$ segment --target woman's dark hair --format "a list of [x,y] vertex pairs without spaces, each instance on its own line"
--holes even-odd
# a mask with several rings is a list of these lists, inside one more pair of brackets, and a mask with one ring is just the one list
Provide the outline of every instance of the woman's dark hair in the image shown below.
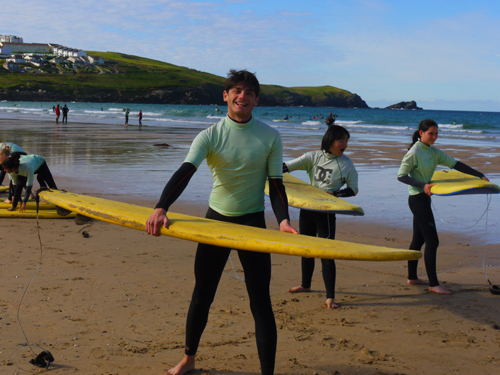
[[251,90],[255,93],[256,97],[259,97],[260,91],[260,86],[259,82],[254,73],[252,73],[246,70],[242,70],[236,71],[238,70],[231,69],[228,74],[227,79],[225,86],[225,91],[228,93],[230,89],[242,84],[242,86]]
[[7,158],[3,161],[2,165],[4,169],[12,170],[16,170],[19,168],[20,162],[20,155],[14,155],[12,156]]
[[348,140],[350,138],[350,134],[349,133],[344,127],[337,125],[331,125],[324,134],[321,145],[321,149],[326,152],[329,152],[329,150],[331,146],[335,140],[342,139],[347,136]]
[[426,119],[421,121],[418,128],[414,133],[412,137],[412,142],[409,147],[408,149],[410,149],[420,138],[420,131],[426,132],[427,131],[432,127],[438,127],[437,123],[434,120],[430,119]]

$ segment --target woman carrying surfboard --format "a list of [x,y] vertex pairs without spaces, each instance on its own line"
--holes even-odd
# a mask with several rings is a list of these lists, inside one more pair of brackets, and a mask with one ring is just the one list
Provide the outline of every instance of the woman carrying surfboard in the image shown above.
[[438,137],[438,124],[429,118],[420,122],[418,129],[414,132],[409,150],[403,159],[398,174],[398,180],[409,185],[409,207],[413,214],[413,237],[409,249],[421,251],[421,247],[425,244],[424,261],[429,282],[417,278],[418,260],[408,261],[408,285],[429,285],[429,291],[440,294],[447,295],[452,293],[440,285],[437,277],[436,266],[437,250],[439,242],[436,226],[431,206],[431,187],[435,185],[429,183],[438,165],[443,165],[467,174],[489,181],[482,173],[447,155],[442,151],[433,146]]
[[[321,150],[309,152],[294,160],[284,163],[283,172],[291,172],[295,170],[307,170],[312,185],[338,197],[349,197],[358,194],[358,174],[350,158],[344,155],[350,136],[349,132],[341,126],[331,124],[322,139]],[[304,235],[331,239],[335,239],[336,225],[336,214],[301,209],[299,219],[299,232]],[[323,277],[327,294],[326,305],[330,310],[340,307],[335,303],[336,268],[334,260],[326,259],[321,259],[322,263]],[[315,265],[315,259],[303,257],[301,261],[302,277],[302,285],[288,289],[289,293],[310,292],[311,283]],[[346,188],[341,190],[345,184]]]
[[5,172],[9,174],[14,186],[14,196],[12,206],[7,210],[12,211],[16,209],[18,203],[21,199],[22,189],[26,186],[26,193],[24,198],[21,203],[19,211],[22,212],[25,210],[26,204],[30,196],[34,181],[34,176],[36,173],[40,187],[44,187],[48,186],[53,189],[57,189],[55,182],[45,160],[41,156],[32,154],[34,155],[13,155],[5,159],[2,163]]

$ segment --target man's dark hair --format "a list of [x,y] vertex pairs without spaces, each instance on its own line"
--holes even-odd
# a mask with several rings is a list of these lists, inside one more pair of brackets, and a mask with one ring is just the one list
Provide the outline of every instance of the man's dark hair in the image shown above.
[[350,138],[350,134],[349,133],[346,129],[341,126],[337,125],[331,125],[326,131],[322,140],[321,149],[326,152],[329,152],[329,150],[331,146],[335,140],[342,139],[345,137]]
[[235,87],[241,84],[245,88],[252,90],[256,95],[257,98],[260,93],[260,86],[259,82],[254,73],[252,73],[246,70],[239,70],[231,69],[228,74],[225,89],[226,92],[229,92],[230,89]]

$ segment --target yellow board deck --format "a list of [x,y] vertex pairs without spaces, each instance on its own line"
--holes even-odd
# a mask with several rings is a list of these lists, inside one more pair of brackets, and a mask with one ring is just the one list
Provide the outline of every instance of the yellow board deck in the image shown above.
[[0,193],[3,192],[7,191],[8,190],[8,186],[0,186]]
[[[299,179],[288,173],[283,173],[283,182],[285,186],[288,199],[288,203],[290,206],[302,209],[316,211],[322,211],[331,213],[360,216],[364,214],[363,208],[345,201],[321,190]],[[269,186],[266,182],[266,194],[269,195]]]
[[[367,261],[388,261],[420,259],[421,252],[401,249],[397,249],[325,239],[293,234],[217,221],[169,212],[170,225],[168,229],[162,228],[160,234],[197,242],[235,249],[330,259],[360,260]],[[144,231],[146,221],[154,209],[114,201],[60,191],[53,190],[39,192],[41,198],[58,206],[95,219],[139,230]]]
[[496,194],[500,193],[500,187],[497,185],[474,176],[468,175],[455,170],[443,170],[435,172],[431,181],[430,184],[436,184],[431,189],[431,193],[437,195],[454,195],[477,194]]

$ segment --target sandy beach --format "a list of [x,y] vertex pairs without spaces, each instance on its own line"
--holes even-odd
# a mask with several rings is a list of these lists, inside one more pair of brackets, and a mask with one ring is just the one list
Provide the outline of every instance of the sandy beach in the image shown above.
[[[17,319],[18,309],[22,326],[36,355],[43,347],[56,357],[49,374],[162,374],[183,357],[185,320],[194,283],[193,264],[196,244],[168,237],[154,238],[143,232],[96,221],[84,226],[77,226],[73,220],[39,220],[39,231],[35,219],[2,219],[0,238],[3,250],[0,268],[0,374],[39,373],[27,360],[34,357],[29,348],[21,347],[26,341]],[[438,277],[453,294],[447,297],[429,293],[424,286],[406,286],[406,262],[367,262],[337,261],[337,299],[341,309],[328,310],[324,307],[325,291],[318,260],[310,294],[288,294],[287,289],[300,283],[300,257],[273,255],[272,299],[278,328],[277,374],[331,375],[336,374],[386,375],[499,374],[500,367],[500,297],[490,294],[483,269],[483,252],[487,254],[488,276],[493,283],[500,284],[500,256],[497,243],[484,244],[483,239],[472,231],[460,235],[440,228],[440,245],[438,253]],[[195,374],[226,374],[247,375],[260,374],[253,325],[244,282],[229,275],[243,275],[237,254],[232,252],[233,268],[228,261],[199,349]],[[336,239],[406,249],[411,239],[409,210],[406,206],[406,226],[398,226],[378,220],[338,217]],[[358,140],[351,143],[349,150],[355,164],[386,168],[398,166],[407,144],[392,142]],[[67,190],[152,207],[156,204],[155,192],[134,197],[105,189],[102,185],[82,185],[79,178],[57,166],[54,175],[59,186]],[[495,174],[500,161],[499,151],[441,144],[437,146],[487,174]],[[192,198],[179,200],[170,210],[203,217],[208,203],[190,192]],[[294,157],[314,148],[300,140],[283,137],[287,157]],[[170,143],[184,147],[189,144],[190,135],[171,137]],[[155,142],[162,137],[144,129],[140,139]],[[41,258],[42,263],[20,307],[19,302]],[[276,229],[276,222],[270,210],[266,214],[269,229]],[[292,209],[292,225],[298,227],[297,210]],[[407,201],[396,198],[392,204],[404,206]],[[419,265],[419,275],[426,278],[422,260]],[[89,233],[88,239],[81,234],[83,230]],[[371,212],[368,203],[364,211]],[[129,132],[125,137],[136,137]]]

